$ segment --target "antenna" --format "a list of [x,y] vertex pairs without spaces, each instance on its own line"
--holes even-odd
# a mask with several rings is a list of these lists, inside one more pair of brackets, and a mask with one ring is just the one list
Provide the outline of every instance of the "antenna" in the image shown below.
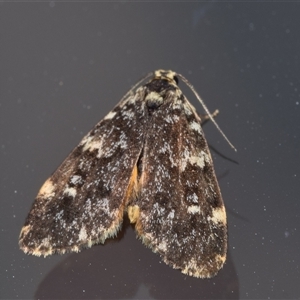
[[204,102],[200,97],[199,95],[194,88],[190,82],[182,75],[177,73],[178,77],[190,88],[196,97],[203,107],[205,111],[211,120],[224,138],[232,148],[236,151],[238,151],[237,150],[229,140],[220,128],[219,126],[214,119],[212,115],[209,111]]

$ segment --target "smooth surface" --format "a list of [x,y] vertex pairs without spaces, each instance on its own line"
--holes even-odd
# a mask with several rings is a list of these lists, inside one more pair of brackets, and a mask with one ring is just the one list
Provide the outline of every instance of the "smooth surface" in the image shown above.
[[[299,17],[300,3],[211,3],[207,2],[189,3],[117,3],[92,2],[86,3],[60,3],[47,1],[36,3],[0,3],[1,66],[0,73],[1,216],[0,221],[1,247],[0,266],[1,278],[0,295],[2,299],[46,298],[81,299],[101,298],[134,299],[191,299],[195,298],[210,299],[297,299],[300,294],[299,276],[300,256],[299,220],[300,168],[299,158],[300,150]],[[204,280],[188,277],[160,262],[159,256],[154,254],[137,240],[131,227],[127,226],[116,239],[77,254],[41,258],[24,255],[18,248],[18,235],[34,198],[42,184],[88,131],[113,108],[130,87],[143,75],[155,69],[171,69],[184,75],[195,87],[211,111],[220,110],[217,122],[237,149],[237,154],[227,144],[211,122],[204,126],[207,140],[211,146],[216,172],[227,210],[229,227],[229,250],[227,264],[214,279]],[[200,113],[204,111],[181,81],[180,86]],[[224,159],[222,154],[240,164]]]

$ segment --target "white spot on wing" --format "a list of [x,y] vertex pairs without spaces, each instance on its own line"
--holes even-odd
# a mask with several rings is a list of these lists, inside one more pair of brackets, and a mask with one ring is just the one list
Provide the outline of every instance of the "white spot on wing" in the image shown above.
[[98,150],[98,155],[96,156],[99,156],[101,152],[102,144],[102,140],[97,139],[97,141],[94,137],[90,136],[86,138],[85,137],[81,144],[85,146],[83,146],[83,151],[93,151],[94,149]]
[[78,241],[85,241],[87,238],[87,234],[85,226],[83,226],[80,231],[79,234]]
[[67,189],[66,187],[63,193],[68,195],[74,198],[76,196],[77,192],[75,188],[71,187],[67,187]]
[[220,207],[213,209],[212,213],[212,217],[208,217],[208,220],[210,220],[214,223],[221,223],[226,224],[226,214],[225,207],[223,206],[221,207]]
[[194,121],[190,123],[190,127],[191,129],[196,131],[201,134],[202,133],[202,129],[199,123],[198,123]]
[[173,120],[170,115],[168,115],[165,117],[165,121],[168,123],[174,124],[172,123],[174,123]]
[[105,116],[104,120],[111,119],[116,115],[116,114],[117,113],[112,111],[110,112]]
[[134,118],[135,114],[133,111],[125,110],[123,112],[122,110],[122,115],[124,118],[125,120],[126,118],[130,120],[133,118]]
[[196,205],[193,205],[189,206],[187,211],[188,213],[193,214],[200,213],[200,206]]
[[201,169],[204,168],[205,164],[204,162],[204,158],[202,155],[201,157],[195,156],[191,156],[189,160],[189,161],[192,165],[197,164]]
[[168,219],[173,219],[174,218],[174,214],[175,210],[173,208],[168,215],[167,218]]
[[192,156],[189,158],[189,162],[192,164],[197,164],[201,169],[204,168],[205,164],[206,163],[210,163],[210,158],[208,154],[207,154],[203,151],[201,151],[198,156]]
[[51,246],[50,239],[51,239],[49,235],[48,237],[44,238],[41,242],[41,246],[43,246],[47,248]]
[[164,252],[168,251],[167,250],[167,245],[165,241],[163,241],[158,245],[158,249]]
[[183,105],[185,113],[185,114],[189,116],[193,113],[192,112],[189,106],[185,104]]
[[194,204],[198,204],[199,203],[198,199],[199,199],[197,195],[195,194],[197,193],[193,193],[193,194],[187,196],[187,199],[193,203]]
[[39,197],[46,197],[44,198],[53,197],[54,195],[55,185],[53,183],[50,178],[43,184],[43,185],[39,191],[38,196]]
[[70,182],[75,185],[81,181],[82,179],[80,175],[74,175],[70,178]]

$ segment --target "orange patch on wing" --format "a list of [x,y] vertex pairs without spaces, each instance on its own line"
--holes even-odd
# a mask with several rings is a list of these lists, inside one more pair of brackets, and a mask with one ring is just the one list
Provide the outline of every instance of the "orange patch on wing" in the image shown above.
[[138,183],[137,182],[138,174],[138,170],[136,165],[135,165],[132,172],[129,182],[125,197],[124,205],[126,206],[129,202],[131,198],[135,196],[137,191],[137,187]]
[[137,170],[137,166],[135,165],[132,171],[132,173],[129,180],[127,190],[123,201],[120,207],[118,212],[117,223],[118,223],[122,222],[124,213],[124,208],[126,211],[126,207],[132,198],[136,195],[137,183],[137,174],[138,174]]

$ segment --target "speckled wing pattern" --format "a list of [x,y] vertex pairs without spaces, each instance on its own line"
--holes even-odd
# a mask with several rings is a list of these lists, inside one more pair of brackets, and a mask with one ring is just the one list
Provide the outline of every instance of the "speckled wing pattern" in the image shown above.
[[103,242],[107,238],[115,235],[122,222],[124,207],[128,196],[127,191],[130,187],[130,179],[142,149],[143,139],[143,125],[145,121],[143,96],[138,91],[134,96],[130,96],[118,105],[84,137],[80,143],[41,188],[34,202],[20,235],[20,246],[24,252],[44,256],[55,253],[62,253],[72,251],[78,251],[83,247],[89,247],[93,244]]
[[226,261],[227,243],[227,234],[226,213],[214,170],[211,156],[201,126],[201,121],[194,108],[188,101],[177,86],[178,80],[175,72],[158,70],[150,81],[117,105],[81,142],[58,169],[46,182],[41,189],[28,216],[20,235],[20,247],[27,253],[44,256],[57,252],[78,251],[82,248],[90,246],[116,234],[122,223],[123,215],[126,211],[131,222],[135,224],[137,234],[153,251],[160,254],[164,262],[188,275],[203,278],[214,277]]
[[181,269],[183,273],[197,277],[213,277],[223,265],[226,257],[227,239],[226,214],[217,181],[214,172],[211,156],[201,127],[201,123],[193,108],[182,94],[178,90],[168,92],[162,105],[157,109],[153,111],[150,128],[148,128],[145,140],[140,186],[140,197],[136,201],[138,213],[136,228],[144,243],[160,254],[165,262],[175,268]]

